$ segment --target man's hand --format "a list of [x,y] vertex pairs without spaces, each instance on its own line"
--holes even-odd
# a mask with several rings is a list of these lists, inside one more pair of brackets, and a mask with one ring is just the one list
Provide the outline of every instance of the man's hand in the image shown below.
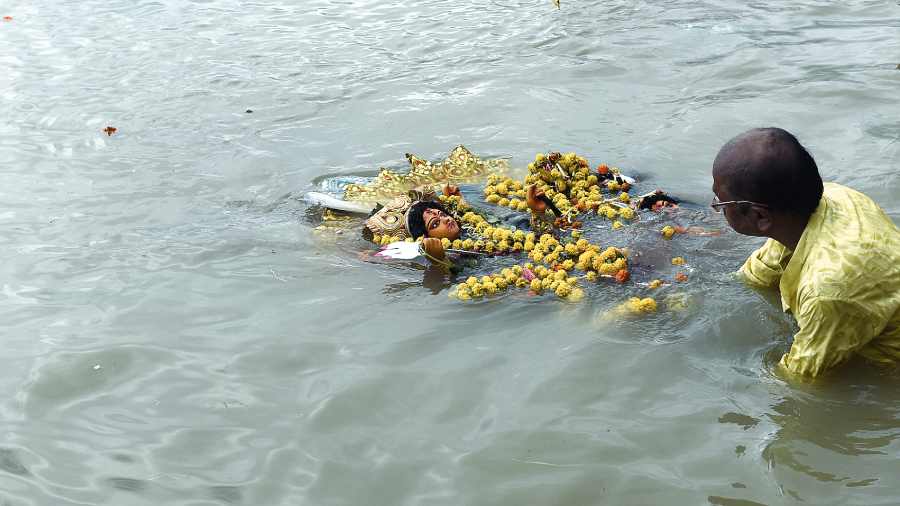
[[422,246],[424,251],[430,256],[436,259],[441,261],[445,260],[445,252],[442,244],[440,239],[434,238],[424,238],[422,242]]
[[526,203],[531,210],[537,213],[542,213],[546,211],[548,205],[540,198],[545,195],[544,191],[537,188],[536,185],[529,185],[526,189]]
[[448,184],[443,187],[443,194],[446,196],[461,196],[460,190],[459,190],[458,186]]

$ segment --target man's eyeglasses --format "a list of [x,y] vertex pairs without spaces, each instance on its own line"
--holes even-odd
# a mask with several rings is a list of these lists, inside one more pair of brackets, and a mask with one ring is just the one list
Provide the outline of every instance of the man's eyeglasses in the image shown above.
[[717,212],[721,212],[721,209],[728,205],[737,204],[744,204],[755,205],[764,208],[768,209],[770,207],[768,205],[751,201],[743,200],[739,200],[727,201],[723,202],[719,201],[717,196],[714,196],[712,202],[710,203],[710,207]]

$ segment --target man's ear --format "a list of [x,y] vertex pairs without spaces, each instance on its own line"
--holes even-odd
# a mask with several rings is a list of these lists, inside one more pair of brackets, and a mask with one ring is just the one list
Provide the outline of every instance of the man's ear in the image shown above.
[[758,230],[764,235],[767,235],[773,229],[773,217],[771,211],[768,209],[756,206],[751,206],[751,214]]

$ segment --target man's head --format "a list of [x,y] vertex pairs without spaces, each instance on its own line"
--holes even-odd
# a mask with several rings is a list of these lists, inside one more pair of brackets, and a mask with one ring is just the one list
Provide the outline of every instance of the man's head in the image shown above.
[[420,201],[412,205],[408,212],[407,224],[409,233],[413,238],[428,237],[440,239],[445,238],[455,241],[461,234],[461,230],[457,222],[440,203],[429,201]]
[[713,191],[721,204],[713,203],[714,208],[725,213],[727,221],[735,231],[746,235],[771,237],[779,233],[779,228],[788,223],[806,222],[817,207],[823,192],[823,184],[814,159],[792,134],[780,128],[760,128],[747,131],[728,141],[720,150],[713,164]]

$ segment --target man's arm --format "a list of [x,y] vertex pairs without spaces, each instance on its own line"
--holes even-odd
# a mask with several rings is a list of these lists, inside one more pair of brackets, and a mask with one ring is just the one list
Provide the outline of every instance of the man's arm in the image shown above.
[[777,286],[780,281],[784,269],[782,263],[789,253],[785,247],[773,239],[768,239],[764,245],[751,254],[742,266],[739,271],[742,277],[749,283],[757,286],[770,287]]
[[781,358],[780,365],[791,374],[809,377],[815,377],[849,359],[853,354],[866,345],[883,329],[884,325],[879,318],[855,302],[822,298],[815,298],[804,303],[796,317],[801,329],[795,336],[790,351]]

